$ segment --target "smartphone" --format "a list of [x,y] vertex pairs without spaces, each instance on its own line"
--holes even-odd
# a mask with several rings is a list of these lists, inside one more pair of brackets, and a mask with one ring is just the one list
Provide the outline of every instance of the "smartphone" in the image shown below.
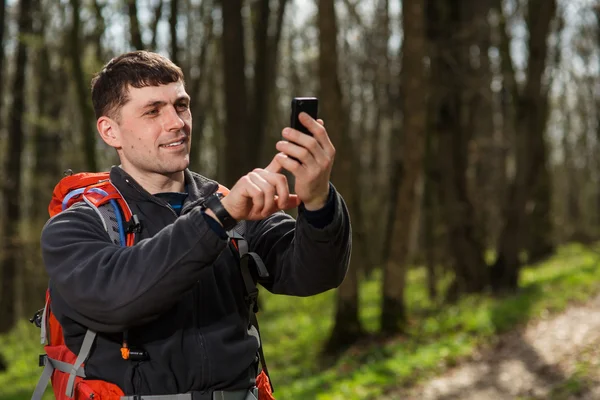
[[300,122],[298,117],[301,112],[305,112],[309,115],[316,120],[318,115],[318,99],[315,97],[296,97],[292,99],[291,106],[291,110],[290,127],[308,135],[312,135],[312,133],[305,127]]

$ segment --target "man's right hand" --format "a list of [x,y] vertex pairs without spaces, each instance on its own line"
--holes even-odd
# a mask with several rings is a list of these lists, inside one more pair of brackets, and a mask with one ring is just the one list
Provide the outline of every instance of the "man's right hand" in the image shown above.
[[290,193],[286,176],[280,173],[281,166],[275,157],[265,169],[256,169],[241,178],[230,190],[229,194],[222,199],[222,205],[235,220],[258,220],[263,219],[280,210],[285,210],[298,207],[300,203],[298,196]]

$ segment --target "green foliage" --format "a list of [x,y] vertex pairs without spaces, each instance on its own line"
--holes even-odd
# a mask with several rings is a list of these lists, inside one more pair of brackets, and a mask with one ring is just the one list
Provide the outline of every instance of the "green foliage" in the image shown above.
[[[560,249],[556,256],[544,263],[523,269],[520,293],[500,298],[484,295],[467,297],[452,305],[440,305],[430,301],[427,296],[425,271],[421,267],[411,270],[408,277],[407,300],[410,312],[408,329],[406,335],[384,339],[377,335],[381,297],[380,278],[377,274],[362,283],[360,291],[361,319],[371,337],[356,345],[335,361],[322,358],[320,351],[331,329],[335,297],[333,291],[308,298],[276,296],[261,291],[263,309],[259,316],[268,361],[278,400],[296,399],[343,400],[374,398],[390,390],[409,385],[432,376],[468,357],[477,347],[493,341],[497,334],[514,328],[528,321],[563,309],[572,302],[583,301],[600,291],[600,254],[581,246],[572,245]],[[37,328],[24,321],[11,334],[0,338],[0,351],[11,366],[8,371],[0,375],[0,400],[29,399],[42,369],[36,366],[40,348]],[[585,383],[588,369],[582,362],[575,374],[555,390],[556,398],[565,393],[577,393]],[[441,289],[447,285],[447,280],[440,284]]]
[[[8,364],[8,370],[0,374],[0,399],[5,400],[21,400],[30,399],[38,379],[42,372],[42,368],[38,366],[38,355],[44,353],[40,344],[40,330],[27,321],[21,321],[13,331],[8,335],[0,336],[0,352],[6,360]],[[44,400],[54,398],[49,387],[44,397]]]
[[408,333],[403,336],[385,340],[377,337],[379,307],[381,299],[380,278],[376,276],[360,286],[361,319],[372,338],[356,345],[332,365],[318,356],[330,328],[334,297],[332,292],[309,298],[302,299],[261,294],[265,305],[260,319],[266,355],[274,382],[278,400],[305,398],[324,400],[374,398],[390,390],[409,385],[432,376],[473,353],[477,347],[491,342],[498,334],[519,326],[531,319],[562,310],[570,303],[585,300],[600,290],[600,254],[583,246],[574,245],[561,248],[555,257],[542,264],[523,269],[519,293],[501,298],[485,295],[467,297],[452,305],[441,306],[430,301],[427,296],[425,270],[419,267],[408,274],[407,301],[410,312]]

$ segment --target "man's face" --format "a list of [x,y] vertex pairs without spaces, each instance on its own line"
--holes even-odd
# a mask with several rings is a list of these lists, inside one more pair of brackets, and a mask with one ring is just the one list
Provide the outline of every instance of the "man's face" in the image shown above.
[[116,122],[115,133],[117,140],[111,145],[117,148],[123,168],[129,172],[136,172],[143,175],[148,174],[159,174],[167,176],[181,172],[188,167],[191,141],[192,118],[189,106],[190,100],[181,81],[164,85],[139,88],[129,87],[129,101],[121,108],[119,121]]

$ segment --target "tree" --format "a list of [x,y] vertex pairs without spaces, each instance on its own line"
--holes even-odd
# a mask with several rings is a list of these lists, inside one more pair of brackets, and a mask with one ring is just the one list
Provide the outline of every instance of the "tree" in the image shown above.
[[204,128],[207,120],[207,116],[211,113],[210,109],[213,105],[216,96],[214,92],[215,88],[215,79],[211,79],[215,68],[215,51],[211,51],[215,46],[214,42],[212,8],[212,2],[204,0],[200,6],[198,19],[202,22],[202,32],[201,41],[198,47],[198,52],[196,57],[192,64],[198,67],[198,73],[194,74],[190,73],[186,75],[187,79],[186,85],[189,85],[189,93],[192,99],[191,110],[194,129],[192,139],[192,154],[190,160],[190,169],[196,171],[201,170],[201,165],[202,161],[201,157],[204,141]]
[[96,127],[94,121],[94,113],[92,109],[90,97],[87,89],[88,85],[83,68],[82,59],[84,52],[81,43],[81,29],[80,0],[70,0],[72,12],[72,22],[71,31],[68,36],[73,85],[74,84],[81,117],[81,127],[83,138],[83,153],[85,157],[86,168],[90,171],[98,171],[98,166],[96,151]]
[[268,110],[275,82],[272,77],[276,74],[277,55],[287,0],[279,0],[276,17],[274,34],[269,35],[269,30],[273,17],[269,0],[260,0],[255,3],[254,34],[254,78],[251,86],[252,90],[251,110],[249,116],[250,126],[246,133],[248,140],[248,151],[255,157],[250,161],[254,166],[259,162],[266,135],[266,128],[269,116]]
[[179,53],[177,37],[177,23],[179,15],[179,0],[171,0],[170,3],[171,7],[170,10],[169,23],[171,44],[170,53],[170,59],[177,65],[179,65]]
[[248,134],[248,98],[245,71],[246,62],[243,29],[243,24],[241,12],[242,6],[242,0],[221,0],[223,19],[222,45],[225,99],[225,160],[229,161],[225,163],[224,183],[231,186],[242,176],[255,168],[251,161],[253,156],[249,150],[252,146]]
[[[23,287],[23,310],[28,314],[37,310],[44,303],[45,287],[47,287],[47,277],[41,256],[39,241],[39,234],[48,218],[48,202],[54,187],[61,176],[60,166],[61,154],[61,137],[65,137],[65,132],[61,128],[61,111],[64,105],[64,97],[54,95],[60,92],[68,77],[63,68],[52,68],[52,53],[55,49],[46,35],[48,12],[40,5],[34,14],[34,25],[36,40],[33,63],[34,77],[33,81],[36,88],[35,99],[35,118],[30,118],[31,139],[33,146],[33,159],[31,188],[27,189],[31,192],[46,195],[32,196],[31,208],[27,215],[27,222],[23,231],[26,236],[25,245],[27,250],[24,257],[24,264],[21,269],[27,278],[26,283]],[[66,46],[61,45],[58,53],[62,55]]]
[[[2,109],[3,97],[4,89],[3,91],[4,83],[4,65],[5,57],[4,40],[5,26],[6,4],[7,0],[0,0],[0,110]],[[2,122],[3,117],[0,111],[0,131],[3,127]]]
[[[538,99],[540,108],[536,122],[538,134],[535,135],[535,146],[541,149],[538,170],[531,192],[529,202],[532,207],[528,207],[527,220],[526,238],[527,262],[532,263],[539,262],[554,253],[555,247],[553,235],[554,231],[551,215],[552,201],[551,173],[548,158],[548,146],[545,139],[547,121],[549,116],[548,91],[553,81],[550,76],[546,81]],[[556,39],[556,44],[552,50],[553,54],[551,67],[559,69],[561,61],[561,43],[560,39],[564,25],[564,18],[560,15],[556,15],[556,30],[553,34]],[[580,231],[586,232],[586,224],[582,224]],[[586,145],[581,149],[585,152],[590,147]],[[583,121],[590,121],[584,115]],[[585,139],[588,135],[584,134],[580,136]],[[578,107],[583,111],[586,107]],[[580,190],[579,195],[583,197]]]
[[380,326],[383,332],[390,334],[401,332],[406,321],[406,309],[404,301],[404,293],[407,265],[410,259],[411,251],[415,246],[410,243],[416,239],[416,231],[420,218],[423,182],[423,161],[426,133],[427,95],[426,70],[424,64],[426,55],[425,36],[425,0],[403,0],[402,26],[404,31],[401,78],[403,83],[403,142],[401,148],[403,171],[396,204],[392,204],[396,209],[392,236],[394,240],[384,267],[383,280],[383,300]]
[[27,36],[32,33],[32,16],[33,0],[21,0],[19,4],[18,25],[19,38],[17,47],[15,67],[12,89],[12,103],[8,120],[8,141],[4,167],[6,177],[2,189],[2,204],[1,231],[3,236],[0,245],[0,271],[2,275],[0,297],[0,333],[7,332],[14,324],[16,320],[16,278],[21,244],[20,242],[19,227],[21,219],[21,208],[20,195],[22,187],[22,155],[25,144],[24,138],[25,110],[25,74],[27,69],[28,55],[28,45],[26,41]]
[[[547,89],[543,83],[548,47],[546,42],[550,28],[550,23],[556,11],[556,1],[529,0],[528,4],[527,23],[530,32],[528,42],[529,53],[525,85],[521,91],[512,78],[509,82],[513,86],[508,88],[515,102],[515,145],[516,171],[514,179],[510,186],[504,213],[504,225],[498,245],[496,261],[492,269],[492,285],[496,291],[512,291],[517,290],[521,263],[519,255],[524,239],[524,232],[527,215],[527,203],[532,197],[532,190],[540,179],[547,179],[547,154],[545,139]],[[502,55],[506,58],[505,63],[512,65],[508,52],[504,51]]]
[[151,28],[152,38],[150,43],[149,50],[156,51],[156,45],[158,30],[158,25],[162,15],[163,5],[163,0],[158,0],[158,1],[153,11],[153,19],[151,24]]
[[447,231],[447,237],[455,279],[448,295],[450,300],[460,293],[470,293],[482,291],[487,285],[488,281],[487,267],[483,257],[483,247],[475,221],[475,210],[468,191],[467,171],[469,166],[468,148],[473,134],[467,125],[471,111],[466,101],[470,43],[467,36],[466,9],[469,3],[451,4],[442,0],[429,0],[427,5],[428,21],[428,35],[431,42],[431,93],[432,121],[437,143],[437,157],[439,165],[442,213]]
[[[351,216],[355,209],[353,188],[351,183],[353,178],[351,146],[347,133],[346,117],[342,106],[343,102],[338,73],[337,24],[334,6],[334,0],[318,0],[319,52],[320,112],[326,122],[326,128],[337,151],[332,180],[336,183],[336,187],[346,200]],[[358,315],[358,281],[356,256],[352,261],[345,279],[337,292],[334,326],[324,350],[328,353],[333,353],[353,343],[364,334]]]
[[144,46],[141,34],[140,23],[139,24],[137,4],[136,0],[128,0],[127,3],[128,7],[129,23],[131,42],[135,49],[139,50],[143,50]]
[[102,44],[102,37],[105,31],[106,27],[105,21],[102,13],[104,5],[99,2],[99,0],[93,0],[94,11],[95,23],[95,27],[94,31],[92,35],[93,42],[96,43],[96,57],[99,62],[103,62],[105,57],[104,54],[104,50]]

